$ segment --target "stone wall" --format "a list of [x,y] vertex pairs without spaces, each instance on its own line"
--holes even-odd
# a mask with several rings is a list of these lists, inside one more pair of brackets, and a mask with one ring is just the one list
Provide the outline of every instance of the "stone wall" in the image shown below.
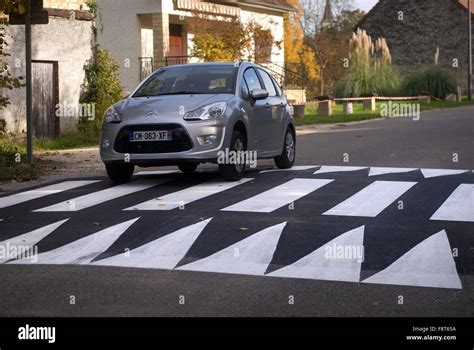
[[468,56],[467,52],[468,38],[467,24],[468,18],[468,13],[463,7],[459,6],[456,0],[431,0],[427,1],[413,0],[380,0],[374,9],[360,22],[359,27],[366,30],[374,40],[379,37],[386,37],[394,63],[404,74],[421,67],[434,64],[436,52],[439,46],[439,64],[448,69],[456,76],[459,86],[467,88],[467,64]]
[[44,8],[66,9],[71,10],[87,10],[88,8],[85,4],[85,0],[44,0],[43,3]]
[[[81,87],[84,80],[84,65],[91,56],[91,41],[92,37],[91,22],[63,18],[49,17],[49,25],[34,25],[32,31],[32,56],[33,60],[57,61],[59,77],[59,104],[78,105]],[[10,99],[11,104],[1,111],[0,119],[5,119],[7,132],[18,135],[26,132],[26,109],[25,105],[26,95],[25,88],[20,89],[8,90],[6,94]],[[25,75],[24,59],[25,55],[24,38],[24,26],[10,26],[7,33],[8,51],[11,55],[7,59],[12,75],[17,76]],[[78,118],[65,117],[59,119],[61,134],[76,130]]]

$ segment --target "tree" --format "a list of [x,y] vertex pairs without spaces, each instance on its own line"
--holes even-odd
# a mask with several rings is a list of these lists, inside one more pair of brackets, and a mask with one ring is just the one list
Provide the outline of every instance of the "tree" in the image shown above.
[[[295,8],[296,12],[285,15],[284,22],[284,28],[285,66],[291,71],[297,72],[299,76],[303,76],[307,79],[306,86],[307,89],[313,90],[315,82],[319,79],[319,68],[311,49],[306,43],[304,39],[303,16],[303,10],[299,0],[289,0],[288,2]],[[293,83],[290,76],[290,83]],[[298,79],[298,77],[293,78]]]
[[[11,55],[5,50],[8,45],[6,38],[6,33],[7,23],[5,19],[0,23],[0,110],[4,108],[11,103],[8,97],[4,95],[4,91],[23,87],[24,85],[22,82],[24,78],[23,76],[15,77],[11,74],[6,58]],[[4,2],[0,2],[0,9],[6,9],[7,3],[11,5],[11,2],[2,1]]]
[[[112,58],[107,50],[100,49],[97,43],[97,36],[98,30],[94,22],[92,25],[93,38],[92,43],[92,56],[84,68],[85,72],[85,78],[80,97],[80,104],[94,104],[95,113],[94,118],[84,117],[79,120],[79,129],[81,132],[97,136],[100,132],[105,112],[109,107],[119,101],[123,98],[123,89],[120,84],[119,71],[119,64]],[[90,12],[97,16],[98,14],[98,8],[95,0],[90,0],[86,2]],[[99,22],[101,23],[99,14]]]
[[324,30],[320,30],[313,35],[306,36],[307,45],[311,47],[315,56],[317,62],[320,68],[319,95],[329,94],[333,89],[336,82],[341,79],[345,73],[349,58],[349,42],[352,36],[353,30],[357,23],[363,16],[363,12],[359,10],[352,11],[348,10],[344,10],[335,18],[332,26]]
[[251,21],[244,23],[237,17],[233,17],[223,21],[217,21],[214,17],[200,13],[195,12],[188,20],[189,31],[193,34],[192,42],[193,46],[191,55],[207,62],[246,60],[254,61],[262,63],[268,60],[268,56],[271,51],[273,46],[280,46],[280,42],[275,41],[270,31],[264,29],[261,25]]

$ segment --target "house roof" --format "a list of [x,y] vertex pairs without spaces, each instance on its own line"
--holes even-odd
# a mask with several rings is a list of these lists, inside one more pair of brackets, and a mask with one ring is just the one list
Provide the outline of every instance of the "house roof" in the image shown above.
[[[283,0],[240,0],[239,3],[260,6],[274,9],[286,11],[295,11],[296,9],[290,4],[287,1]],[[228,2],[237,2],[234,0],[230,0],[232,1],[225,1]]]
[[[379,0],[373,8],[362,18],[361,18],[357,24],[354,29],[360,28],[364,24],[366,20],[371,14],[373,12],[378,8],[381,3],[381,1]],[[457,4],[461,6],[467,10],[468,8],[468,0],[454,0]],[[474,14],[474,3],[473,4],[473,9],[472,14]],[[474,0],[472,0],[473,2],[474,2]]]
[[[468,0],[458,0],[458,3],[461,5],[466,9],[468,9]],[[472,14],[474,14],[474,1],[473,3],[472,10]]]

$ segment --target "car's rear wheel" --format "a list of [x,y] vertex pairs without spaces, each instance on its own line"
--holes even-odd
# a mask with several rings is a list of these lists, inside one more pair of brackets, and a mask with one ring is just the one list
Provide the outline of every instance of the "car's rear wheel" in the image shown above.
[[290,128],[288,128],[285,137],[284,146],[283,151],[281,155],[274,158],[275,163],[279,169],[287,169],[291,168],[294,164],[295,160],[296,148],[295,136],[293,130]]
[[194,173],[196,170],[198,166],[198,163],[190,162],[185,162],[187,163],[182,163],[178,164],[178,168],[184,173]]
[[124,183],[129,182],[133,175],[134,169],[134,165],[132,164],[107,164],[105,165],[108,176],[113,182],[118,183]]
[[[240,162],[235,162],[231,163],[227,158],[224,164],[219,164],[220,173],[225,180],[230,181],[237,181],[241,179],[245,172],[245,168],[246,166],[244,157],[235,157],[239,159],[242,158]],[[234,129],[232,136],[230,151],[235,152],[238,156],[240,152],[246,151],[246,141],[242,134],[238,131]]]

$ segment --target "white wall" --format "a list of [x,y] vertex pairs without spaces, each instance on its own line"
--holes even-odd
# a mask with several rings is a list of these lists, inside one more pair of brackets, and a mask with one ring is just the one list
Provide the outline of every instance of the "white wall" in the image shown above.
[[[91,56],[91,22],[66,19],[54,17],[50,17],[48,25],[34,25],[32,31],[32,60],[41,60],[58,61],[59,79],[59,102],[77,105],[79,101],[80,92],[84,77],[83,67]],[[11,105],[1,111],[0,118],[7,121],[7,132],[15,134],[20,134],[26,132],[26,93],[24,88],[7,91],[7,95],[10,99]],[[12,74],[17,76],[26,74],[24,65],[25,57],[24,26],[9,26],[7,40],[9,44],[7,49],[11,56],[7,58]],[[60,118],[61,133],[75,130],[77,123],[77,119],[69,118]]]
[[119,62],[121,82],[125,91],[130,92],[140,83],[140,63],[138,58],[141,57],[142,52],[141,39],[141,28],[149,26],[143,22],[138,14],[148,14],[161,12],[161,0],[96,0],[102,15],[103,30],[98,36],[98,42],[101,48],[108,50],[113,58]]

